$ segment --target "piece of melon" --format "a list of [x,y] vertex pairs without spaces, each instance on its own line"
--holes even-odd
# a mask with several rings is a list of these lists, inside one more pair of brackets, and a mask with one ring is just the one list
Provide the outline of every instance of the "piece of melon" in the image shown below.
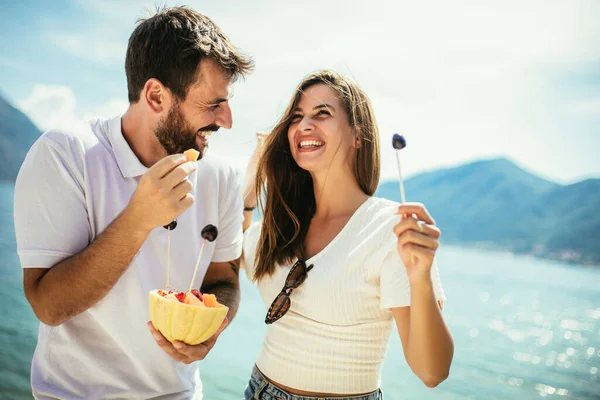
[[183,154],[186,156],[187,161],[197,161],[198,158],[200,153],[196,150],[192,148],[191,148],[183,152]]
[[[202,343],[214,335],[221,325],[226,316],[229,308],[217,302],[215,296],[210,294],[202,294],[204,305],[195,305],[187,304],[164,297],[160,294],[158,290],[154,290],[149,292],[149,303],[150,315],[153,326],[170,342],[176,341],[181,341],[189,345],[196,345]],[[206,302],[207,296],[209,300],[210,307]]]
[[213,294],[203,294],[203,302],[206,307],[218,307],[219,305],[219,303],[218,303],[215,295]]

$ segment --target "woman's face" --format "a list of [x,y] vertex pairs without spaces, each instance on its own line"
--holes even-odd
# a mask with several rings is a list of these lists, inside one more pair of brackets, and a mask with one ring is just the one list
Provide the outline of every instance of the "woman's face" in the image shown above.
[[297,106],[292,112],[291,122],[288,131],[288,137],[293,158],[302,169],[315,173],[325,171],[329,168],[344,168],[352,165],[356,144],[348,120],[348,116],[335,91],[325,84],[316,84],[306,89],[301,96]]

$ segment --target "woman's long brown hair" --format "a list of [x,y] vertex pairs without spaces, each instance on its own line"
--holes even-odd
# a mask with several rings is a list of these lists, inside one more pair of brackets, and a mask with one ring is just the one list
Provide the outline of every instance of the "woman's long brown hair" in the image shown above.
[[354,175],[362,191],[371,197],[379,184],[380,170],[379,135],[373,110],[369,99],[359,86],[336,72],[324,70],[308,75],[298,86],[292,99],[282,117],[265,140],[257,168],[256,191],[263,217],[261,235],[258,242],[255,263],[254,281],[273,274],[277,265],[291,263],[297,258],[303,258],[303,248],[304,240],[316,208],[312,178],[309,172],[300,168],[292,157],[288,137],[288,131],[293,111],[297,106],[303,92],[313,85],[325,84],[337,94],[346,111],[352,132],[359,141],[360,145],[356,152],[356,158],[354,164]]

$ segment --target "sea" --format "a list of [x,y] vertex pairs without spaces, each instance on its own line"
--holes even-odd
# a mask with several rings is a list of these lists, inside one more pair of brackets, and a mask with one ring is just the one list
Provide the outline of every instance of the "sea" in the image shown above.
[[[600,268],[556,262],[506,253],[483,251],[446,245],[442,242],[438,255],[440,275],[448,300],[444,309],[444,315],[455,341],[454,359],[448,379],[435,388],[427,388],[412,372],[404,359],[399,338],[394,333],[383,365],[382,388],[386,400],[423,399],[580,399],[600,399]],[[22,272],[16,252],[12,211],[14,187],[12,182],[0,183],[0,317],[0,399],[31,399],[30,378],[30,362],[35,348],[39,324],[22,292]],[[266,310],[255,287],[241,274],[242,301],[236,317],[207,358],[200,363],[205,400],[222,400],[241,399],[265,332],[264,315]]]

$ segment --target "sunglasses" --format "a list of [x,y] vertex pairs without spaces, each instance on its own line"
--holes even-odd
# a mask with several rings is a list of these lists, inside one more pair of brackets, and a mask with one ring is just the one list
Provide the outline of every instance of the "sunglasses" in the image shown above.
[[305,262],[303,259],[299,259],[293,266],[288,274],[283,288],[272,303],[267,313],[265,320],[265,324],[270,324],[276,321],[285,315],[289,310],[291,303],[290,295],[292,291],[301,285],[305,280],[309,271],[313,268],[313,264],[307,267]]

